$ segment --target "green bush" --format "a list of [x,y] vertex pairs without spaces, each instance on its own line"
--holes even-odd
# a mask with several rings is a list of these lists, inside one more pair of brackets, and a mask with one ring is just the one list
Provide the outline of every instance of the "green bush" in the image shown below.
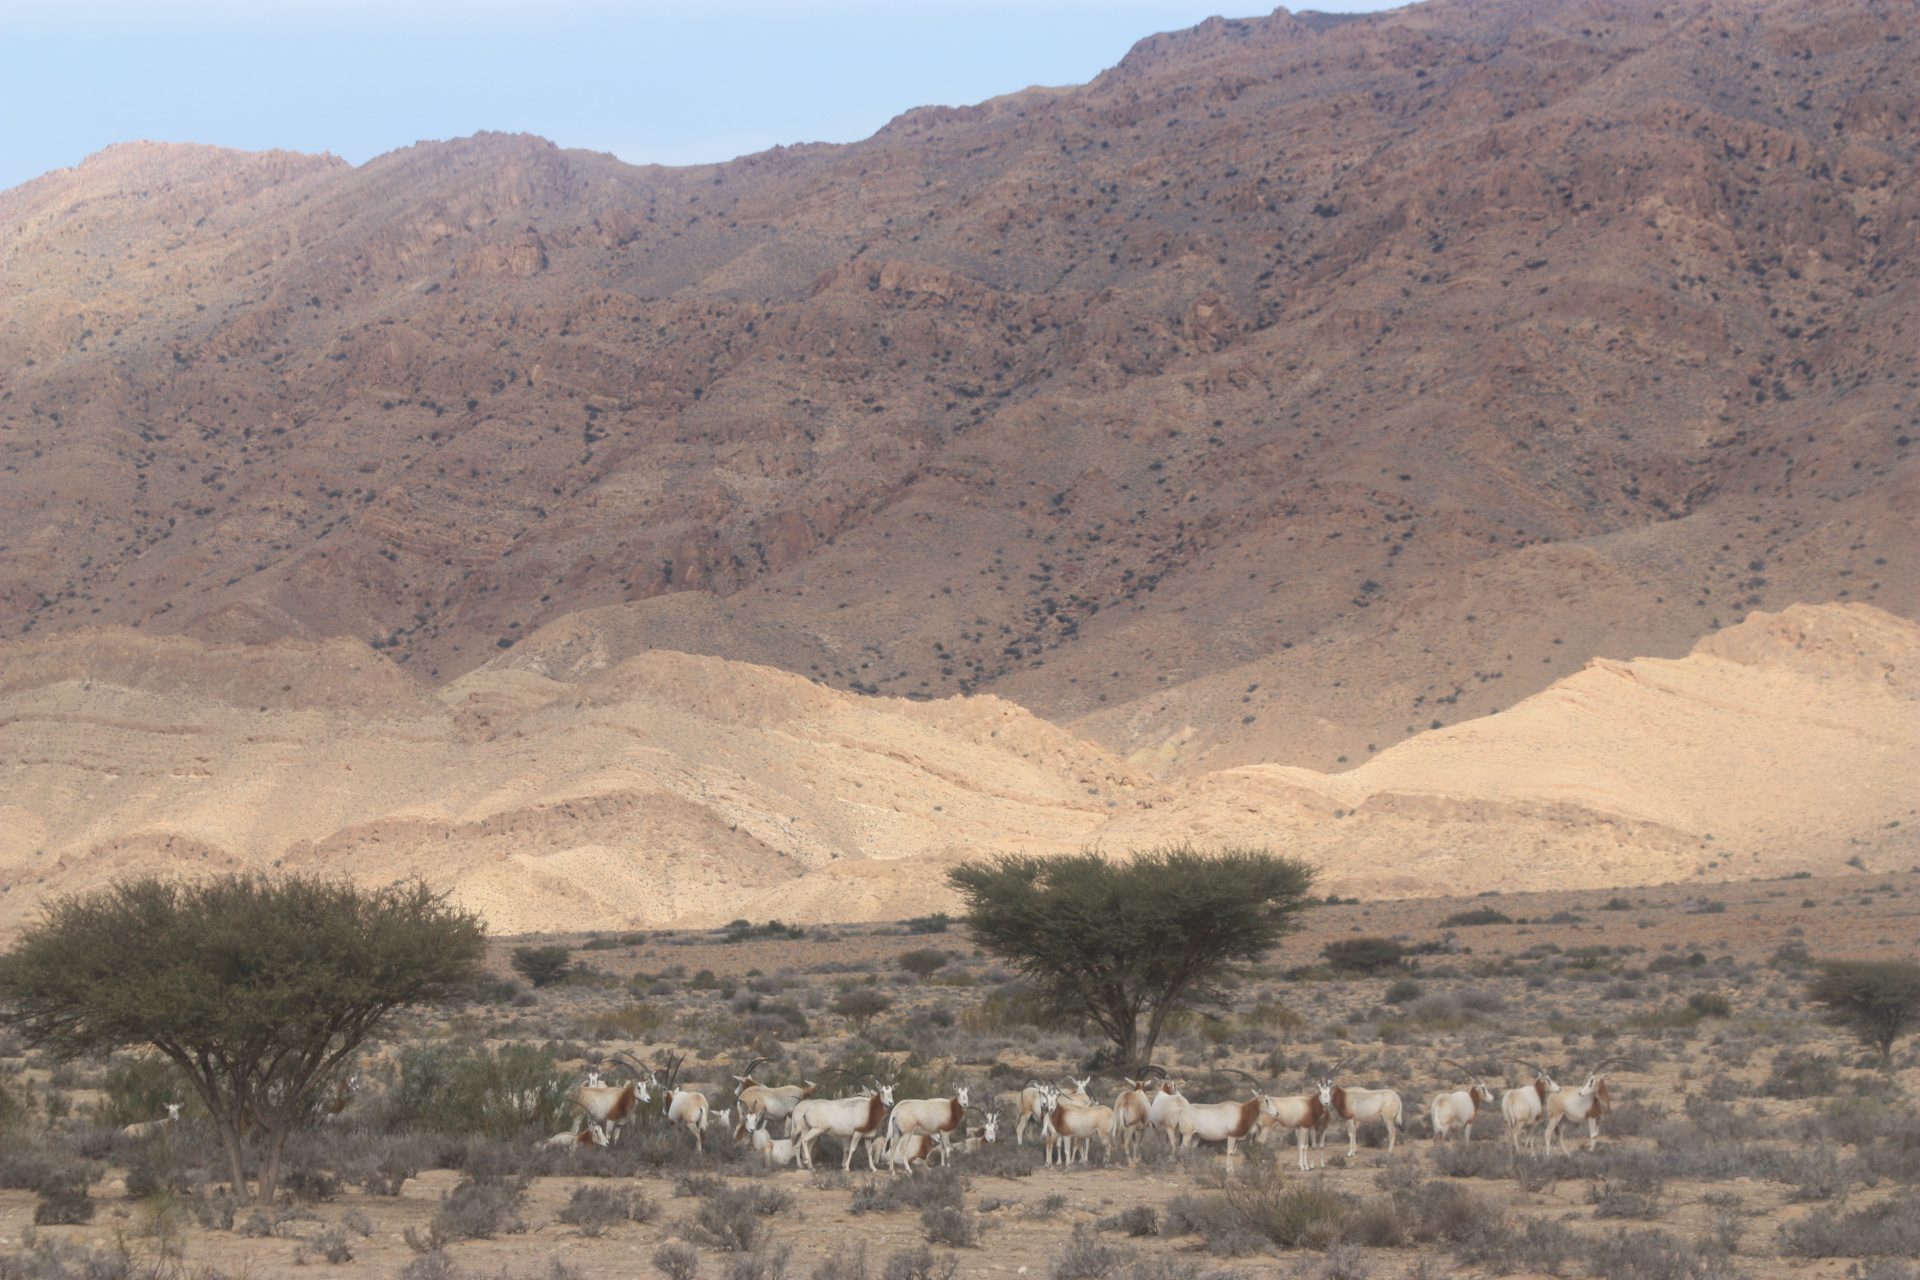
[[1389,939],[1377,937],[1360,937],[1338,940],[1322,947],[1322,955],[1333,969],[1345,972],[1373,973],[1401,967],[1406,963],[1406,951],[1402,945]]
[[505,1140],[552,1133],[562,1127],[572,1112],[566,1100],[569,1087],[551,1054],[534,1046],[510,1044],[496,1050],[440,1045],[415,1046],[401,1053],[399,1080],[391,1096],[392,1120],[437,1132]]
[[571,952],[567,947],[560,945],[515,947],[511,957],[511,967],[537,989],[555,984],[565,979],[572,966]]
[[1440,922],[1442,927],[1468,927],[1507,924],[1514,923],[1513,918],[1507,914],[1496,909],[1483,907],[1466,910],[1449,915]]

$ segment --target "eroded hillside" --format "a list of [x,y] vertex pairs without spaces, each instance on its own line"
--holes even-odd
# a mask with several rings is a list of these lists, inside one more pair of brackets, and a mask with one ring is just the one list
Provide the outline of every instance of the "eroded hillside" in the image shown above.
[[133,143],[0,195],[0,632],[29,641],[115,624],[217,644],[354,638],[448,693],[482,664],[574,673],[664,647],[778,668],[838,689],[924,699],[991,690],[1165,778],[1267,763],[1342,770],[1413,735],[1511,707],[1599,656],[1674,655],[1753,608],[1845,599],[1914,610],[1916,250],[1915,12],[1892,0],[1436,1],[1340,25],[1276,15],[1153,37],[1090,85],[907,113],[863,144],[790,148],[696,169],[637,168],[529,138],[487,136],[417,146],[367,163]]
[[9,643],[0,649],[0,756],[9,766],[0,808],[0,929],[17,927],[44,896],[143,871],[286,867],[340,871],[374,882],[414,873],[451,887],[501,931],[720,922],[742,915],[808,920],[887,919],[951,906],[939,873],[950,859],[999,851],[1059,852],[1097,843],[1112,850],[1176,840],[1260,843],[1310,857],[1333,890],[1372,896],[1633,884],[1840,869],[1850,856],[1903,866],[1913,857],[1920,733],[1920,627],[1866,606],[1798,607],[1711,635],[1684,659],[1599,662],[1506,711],[1400,745],[1347,774],[1260,765],[1159,782],[1094,746],[992,695],[927,702],[849,695],[767,667],[660,651],[575,675],[486,668],[432,693],[358,641],[221,645],[110,629]]

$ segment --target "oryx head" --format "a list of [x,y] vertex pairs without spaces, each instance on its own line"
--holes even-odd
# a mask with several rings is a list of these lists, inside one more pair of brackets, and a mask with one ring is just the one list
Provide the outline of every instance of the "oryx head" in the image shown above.
[[173,1102],[164,1103],[168,1114],[166,1118],[170,1121],[176,1121],[180,1118],[181,1108],[181,1104]]
[[999,1116],[997,1112],[989,1112],[986,1118],[982,1134],[984,1141],[991,1143],[996,1141]]
[[962,1085],[957,1088],[953,1097],[962,1109],[966,1108],[969,1104],[969,1092],[967,1086]]

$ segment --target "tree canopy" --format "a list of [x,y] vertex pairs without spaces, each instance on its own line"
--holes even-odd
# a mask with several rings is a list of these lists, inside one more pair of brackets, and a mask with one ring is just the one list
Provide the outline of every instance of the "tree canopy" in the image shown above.
[[1920,964],[1913,961],[1865,961],[1823,960],[1807,991],[1809,999],[1825,1008],[1828,1021],[1847,1028],[1879,1052],[1883,1066],[1891,1067],[1893,1046],[1897,1039],[1920,1025]]
[[145,878],[55,900],[0,961],[0,1021],[17,1027],[29,1044],[64,1059],[147,1045],[177,1066],[209,1110],[225,1147],[237,1197],[247,1198],[248,1147],[262,1146],[258,1195],[271,1200],[287,1133],[307,1109],[308,1099],[395,1009],[435,998],[476,975],[484,949],[483,922],[417,881],[365,892],[344,881],[296,876],[267,879],[234,875],[187,882]]
[[1185,845],[1137,851],[1124,860],[1110,860],[1096,850],[1058,858],[1010,856],[964,863],[950,870],[948,879],[968,907],[966,923],[979,944],[1010,962],[1055,1011],[1092,1020],[1114,1042],[1122,1068],[1138,1070],[1149,1060],[1167,1017],[1175,1009],[1222,1002],[1242,966],[1257,960],[1295,926],[1317,873],[1307,863],[1256,849],[1229,848],[1207,854]]

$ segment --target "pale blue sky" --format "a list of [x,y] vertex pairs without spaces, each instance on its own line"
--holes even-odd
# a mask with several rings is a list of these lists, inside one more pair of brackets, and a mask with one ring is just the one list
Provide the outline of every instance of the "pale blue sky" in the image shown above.
[[[703,4],[562,0],[541,4],[471,0],[0,0],[0,190],[77,161],[110,143],[140,138],[335,153],[357,164],[397,146],[491,130],[535,132],[565,146],[607,151],[633,162],[689,163],[725,159],[781,143],[856,140],[913,105],[970,103],[1031,85],[1084,83],[1147,34],[1191,25],[1216,12],[1243,17],[1267,8],[1224,0],[715,0]],[[1385,10],[1401,0],[1318,0],[1323,11]]]

